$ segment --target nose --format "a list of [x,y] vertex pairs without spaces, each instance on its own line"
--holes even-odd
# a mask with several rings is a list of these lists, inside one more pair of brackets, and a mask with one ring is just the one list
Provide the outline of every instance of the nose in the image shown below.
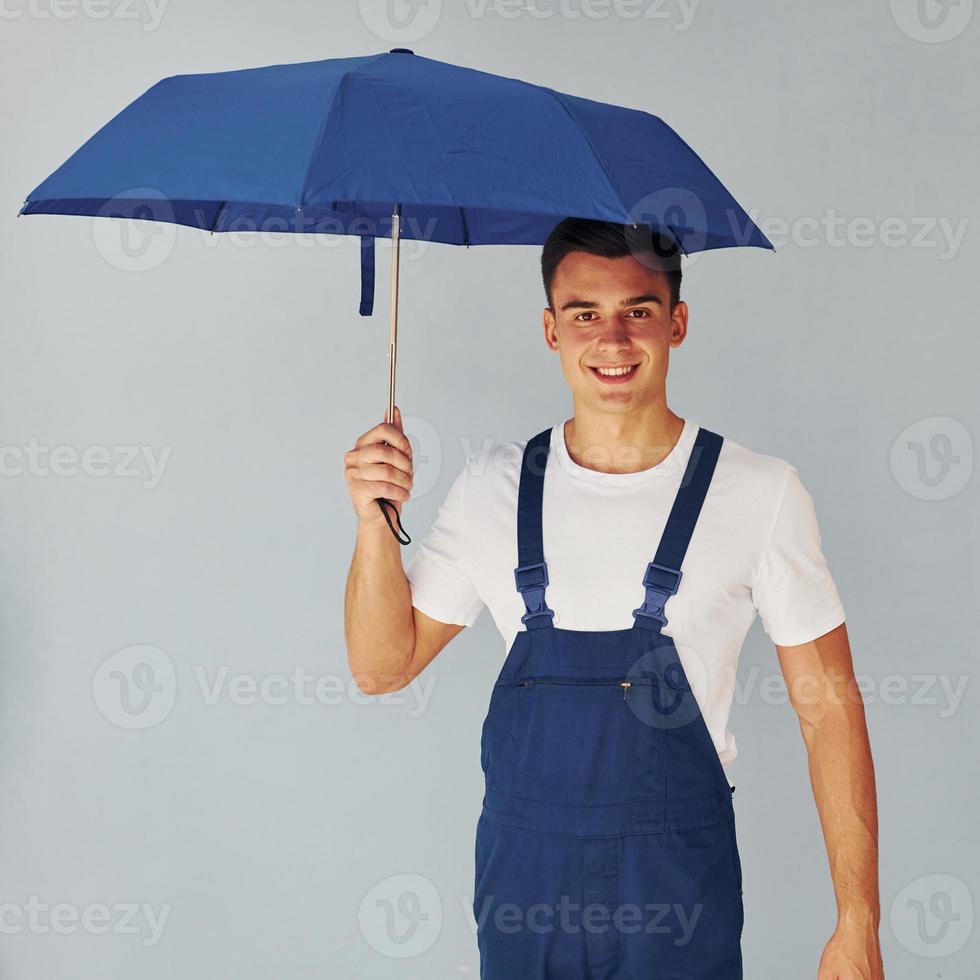
[[611,317],[606,323],[598,339],[598,346],[602,349],[611,349],[620,350],[628,347],[630,343],[628,331],[624,322],[619,317]]

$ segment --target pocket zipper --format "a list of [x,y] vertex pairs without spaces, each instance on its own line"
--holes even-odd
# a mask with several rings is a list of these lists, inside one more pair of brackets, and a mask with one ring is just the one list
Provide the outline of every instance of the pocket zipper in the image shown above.
[[622,688],[624,700],[627,700],[629,690],[634,683],[650,685],[651,681],[639,681],[608,679],[589,679],[567,678],[556,679],[546,678],[528,678],[515,682],[521,686],[527,688],[538,684],[551,685],[594,686],[618,686]]

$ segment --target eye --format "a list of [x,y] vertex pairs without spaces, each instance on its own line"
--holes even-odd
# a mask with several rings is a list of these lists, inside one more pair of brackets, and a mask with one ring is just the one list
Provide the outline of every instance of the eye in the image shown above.
[[[583,316],[590,316],[590,317],[595,315],[593,311],[586,311],[579,314],[574,318],[578,320]],[[581,321],[584,322],[591,322],[589,321]]]
[[640,318],[645,318],[651,316],[648,310],[640,308],[636,309],[630,311],[630,313],[642,314]]

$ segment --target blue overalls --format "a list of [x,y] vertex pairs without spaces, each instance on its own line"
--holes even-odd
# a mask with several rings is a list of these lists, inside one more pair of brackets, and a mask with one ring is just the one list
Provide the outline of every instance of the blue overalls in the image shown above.
[[476,833],[473,913],[477,921],[482,980],[741,980],[740,940],[743,921],[741,869],[737,850],[731,789],[671,638],[663,634],[665,604],[681,583],[681,566],[717,461],[723,438],[700,427],[658,549],[642,580],[647,593],[630,629],[579,631],[555,627],[544,596],[548,580],[542,540],[542,496],[551,430],[529,439],[523,454],[518,497],[518,564],[514,576],[527,610],[493,688],[480,742],[486,791]]

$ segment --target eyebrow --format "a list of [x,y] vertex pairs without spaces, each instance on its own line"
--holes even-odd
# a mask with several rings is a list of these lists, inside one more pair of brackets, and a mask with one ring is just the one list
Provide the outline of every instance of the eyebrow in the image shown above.
[[[641,305],[647,303],[652,303],[663,305],[660,297],[654,294],[642,294],[642,295],[631,297],[621,301],[618,305],[622,307]],[[592,309],[596,308],[600,305],[593,301],[577,299],[571,299],[560,307],[561,311],[572,309]]]

